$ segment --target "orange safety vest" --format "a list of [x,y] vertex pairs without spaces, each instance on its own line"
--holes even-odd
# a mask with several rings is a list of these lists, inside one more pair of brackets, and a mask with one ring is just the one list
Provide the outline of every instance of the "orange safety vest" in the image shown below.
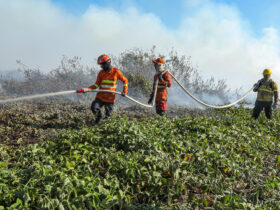
[[[170,73],[166,72],[163,76],[163,80],[159,81],[158,83],[156,97],[156,101],[158,101],[167,100],[168,96],[168,88],[172,87],[171,86],[171,77]],[[156,81],[158,78],[158,74],[155,74],[154,78],[153,89],[154,91],[155,87]]]
[[[126,95],[128,92],[128,81],[126,77],[124,77],[118,68],[113,68],[113,67],[109,70],[111,71],[107,71],[101,70],[98,75],[95,84],[89,87],[89,89],[96,89],[99,87],[100,90],[105,90],[116,91],[117,85],[117,81],[119,80],[123,82],[123,91]],[[115,93],[99,92],[98,92],[96,96],[99,99],[105,102],[114,103],[115,101]]]

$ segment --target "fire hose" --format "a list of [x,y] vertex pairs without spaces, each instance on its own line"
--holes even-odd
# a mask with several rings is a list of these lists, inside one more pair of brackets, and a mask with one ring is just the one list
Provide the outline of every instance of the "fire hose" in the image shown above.
[[[150,105],[142,103],[131,97],[127,95],[124,95],[124,97],[125,97],[137,104],[142,105],[142,106],[150,108],[154,107],[155,103],[156,94],[153,94],[152,104]],[[122,93],[117,91],[104,90],[100,90],[92,89],[90,90],[84,91],[85,92],[103,92],[114,93],[120,95],[122,95]],[[154,92],[156,93],[157,89],[158,81],[157,79],[155,86],[155,88]],[[78,93],[83,91],[79,90],[77,90]]]
[[[204,102],[194,96],[178,81],[174,75],[169,72],[172,77],[177,83],[184,91],[186,93],[193,99],[202,105],[207,107],[217,109],[228,108],[235,105],[243,100],[252,92],[254,88],[252,88],[239,99],[234,102],[231,103],[226,105],[211,105]],[[125,97],[134,102],[140,105],[151,108],[154,106],[155,102],[155,95],[156,95],[155,93],[153,97],[153,101],[152,105],[150,105],[144,104],[138,101],[127,95],[125,95]],[[114,93],[119,95],[123,95],[122,94],[121,92],[105,90],[100,90],[92,89],[94,90],[89,90],[85,92],[105,92]],[[156,87],[155,92],[157,91],[157,87],[158,79],[155,86]]]
[[[93,89],[92,90],[82,91],[84,90],[79,90],[75,91],[75,90],[56,92],[57,93],[38,94],[30,96],[26,96],[12,99],[8,99],[0,100],[0,104],[11,102],[19,101],[22,100],[33,99],[43,97],[53,96],[60,95],[75,93],[79,93],[84,92],[82,93],[89,92],[107,92],[116,94],[121,95],[123,95],[122,93],[117,91],[103,90],[97,89],[99,90]],[[252,88],[239,99],[234,102],[231,103],[226,105],[211,105],[204,102],[192,95],[177,79],[174,75],[169,72],[172,77],[183,90],[188,95],[193,99],[202,105],[211,108],[217,109],[228,108],[240,102],[246,98],[253,90],[253,88]],[[150,108],[154,107],[155,103],[156,94],[153,94],[152,104],[151,105],[142,103],[131,97],[127,95],[123,96],[125,97],[133,102],[142,106]],[[157,92],[158,80],[157,80],[155,85],[155,89],[152,91],[155,93]]]
[[207,107],[217,109],[228,108],[232,106],[233,106],[238,103],[245,99],[253,90],[254,89],[253,87],[239,99],[234,102],[230,103],[230,104],[218,106],[207,104],[204,102],[200,100],[191,94],[188,90],[184,88],[182,84],[176,79],[174,75],[173,75],[169,72],[170,74],[177,83],[184,91],[185,92],[193,99],[202,105],[206,106]]

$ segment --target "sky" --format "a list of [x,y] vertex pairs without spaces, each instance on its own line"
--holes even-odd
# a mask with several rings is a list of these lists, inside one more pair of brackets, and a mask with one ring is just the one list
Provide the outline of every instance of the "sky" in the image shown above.
[[280,52],[279,48],[280,40],[279,32],[280,28],[280,1],[272,0],[263,1],[259,0],[172,0],[79,0],[0,0],[0,72],[19,68],[15,60],[19,60],[30,67],[37,67],[46,72],[57,67],[63,55],[69,57],[80,56],[85,65],[91,66],[99,55],[105,53],[112,55],[117,55],[125,50],[133,48],[150,49],[155,45],[161,54],[167,53],[174,48],[180,55],[191,56],[193,64],[206,79],[212,76],[218,79],[225,79],[231,88],[245,87],[244,89],[251,87],[262,75],[263,68],[271,68],[275,80],[280,82]]

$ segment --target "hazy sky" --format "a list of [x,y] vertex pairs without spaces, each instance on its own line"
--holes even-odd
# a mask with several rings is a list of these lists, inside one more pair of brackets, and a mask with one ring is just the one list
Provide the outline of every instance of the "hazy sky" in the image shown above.
[[249,21],[253,29],[253,33],[256,35],[260,35],[262,33],[262,29],[266,27],[273,27],[280,28],[280,22],[278,21],[280,18],[280,1],[276,0],[269,0],[265,1],[261,0],[214,0],[212,1],[204,0],[132,0],[60,0],[51,0],[62,9],[76,16],[83,14],[88,8],[92,4],[102,7],[116,9],[114,10],[122,11],[129,7],[134,7],[142,13],[152,13],[159,17],[165,26],[171,29],[175,29],[179,27],[183,19],[192,15],[194,11],[194,6],[201,7],[201,5],[207,4],[211,2],[215,4],[225,4],[233,8],[237,9],[242,19],[245,19]]
[[193,63],[206,78],[212,76],[225,79],[233,87],[243,86],[248,87],[261,77],[262,70],[267,67],[272,69],[274,78],[280,82],[280,64],[279,37],[280,1],[240,0],[231,1],[227,0],[122,0],[66,0],[0,0],[0,71],[17,69],[16,59],[32,67],[38,67],[45,71],[51,70],[58,66],[63,54],[69,57],[76,56],[82,57],[84,64],[89,65],[96,62],[96,56],[105,53],[116,55],[124,50],[136,47],[149,50],[155,44],[162,55],[174,47],[180,54],[192,57]]

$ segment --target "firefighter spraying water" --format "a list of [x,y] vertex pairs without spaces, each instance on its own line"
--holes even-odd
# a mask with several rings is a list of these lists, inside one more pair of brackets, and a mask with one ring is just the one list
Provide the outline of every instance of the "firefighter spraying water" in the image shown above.
[[[147,105],[127,95],[128,93],[128,82],[121,72],[118,68],[112,67],[111,62],[111,58],[107,55],[104,54],[99,56],[97,62],[100,66],[102,70],[98,74],[96,81],[92,86],[75,91],[76,90],[62,91],[53,93],[39,94],[9,99],[0,100],[0,104],[8,103],[23,100],[60,95],[76,93],[97,92],[96,99],[92,102],[91,109],[96,118],[95,123],[99,123],[102,117],[101,107],[105,106],[105,118],[110,117],[113,111],[115,100],[115,94],[120,95],[127,99],[132,101],[137,104],[149,108],[153,108],[156,104],[156,113],[160,115],[164,115],[167,108],[168,88],[171,88],[171,77],[182,89],[182,90],[194,100],[205,107],[216,109],[222,109],[231,107],[242,101],[253,91],[258,92],[256,103],[253,112],[253,116],[256,120],[263,109],[265,109],[267,118],[270,119],[272,115],[272,108],[277,108],[279,97],[279,92],[277,84],[270,79],[271,72],[269,69],[265,69],[263,73],[264,77],[239,99],[227,105],[211,105],[204,102],[192,95],[192,93],[183,86],[173,74],[165,69],[163,58],[158,58],[152,61],[156,70],[154,77],[153,89]],[[123,91],[121,92],[116,91],[118,79],[123,82]],[[274,103],[272,102],[274,97]]]
[[[128,82],[126,78],[122,74],[120,70],[114,67],[112,67],[111,63],[111,59],[108,55],[104,54],[100,56],[99,56],[97,60],[97,62],[101,67],[102,69],[99,73],[96,80],[95,84],[87,88],[83,88],[82,90],[78,90],[77,92],[87,92],[98,88],[101,90],[106,90],[113,91],[115,92],[117,87],[117,81],[119,80],[123,82],[123,91],[121,95],[124,96],[128,94]],[[92,103],[91,108],[91,109],[93,113],[96,117],[95,123],[97,124],[101,121],[102,115],[101,109],[104,105],[105,109],[105,118],[110,117],[113,111],[115,100],[115,93],[106,92],[98,92],[95,99]]]

